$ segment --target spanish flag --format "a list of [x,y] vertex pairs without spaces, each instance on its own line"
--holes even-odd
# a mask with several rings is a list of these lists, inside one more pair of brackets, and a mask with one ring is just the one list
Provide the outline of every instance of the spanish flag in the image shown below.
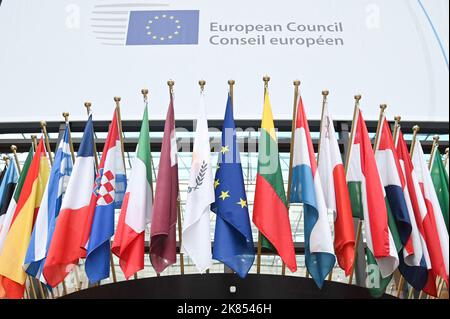
[[24,287],[26,275],[22,267],[27,250],[35,220],[49,175],[49,166],[45,151],[43,139],[41,139],[32,161],[20,195],[17,204],[8,233],[7,233],[3,248],[0,254],[0,292],[2,297],[18,299],[23,297]]

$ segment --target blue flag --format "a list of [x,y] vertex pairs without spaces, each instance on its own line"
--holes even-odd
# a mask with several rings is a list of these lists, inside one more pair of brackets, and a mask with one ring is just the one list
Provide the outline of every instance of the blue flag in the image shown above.
[[126,45],[189,45],[198,44],[199,22],[199,10],[171,10],[169,11],[131,11],[129,20],[127,37],[126,41]]
[[45,284],[46,281],[42,273],[50,243],[55,229],[56,219],[60,211],[63,197],[73,166],[69,142],[69,127],[67,123],[64,134],[60,142],[42,200],[33,230],[24,263],[24,269],[29,275],[35,277]]
[[211,206],[211,210],[217,214],[215,232],[213,251],[213,258],[222,262],[226,265],[234,270],[241,278],[245,278],[254,261],[255,253],[250,222],[239,151],[236,141],[236,130],[234,121],[231,100],[229,95],[226,110],[222,132],[222,146],[219,155],[219,161],[214,182],[215,192],[215,202]]

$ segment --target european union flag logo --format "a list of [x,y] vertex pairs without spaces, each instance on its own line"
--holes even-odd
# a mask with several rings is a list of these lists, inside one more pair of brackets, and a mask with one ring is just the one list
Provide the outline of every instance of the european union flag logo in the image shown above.
[[171,45],[198,44],[199,22],[199,10],[171,10],[169,11],[131,11],[129,21],[127,36],[126,45]]

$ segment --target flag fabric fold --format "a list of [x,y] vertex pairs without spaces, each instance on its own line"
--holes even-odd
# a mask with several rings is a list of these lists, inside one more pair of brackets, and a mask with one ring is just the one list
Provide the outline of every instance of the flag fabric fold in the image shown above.
[[200,97],[199,115],[197,120],[191,167],[189,184],[187,194],[182,235],[182,246],[185,253],[192,259],[196,266],[198,271],[202,273],[211,266],[212,262],[210,230],[210,205],[215,201],[215,197],[211,167],[209,135],[206,114],[206,109],[203,92],[201,92]]
[[325,279],[329,272],[333,269],[336,259],[334,252],[333,242],[327,212],[327,208],[322,187],[320,173],[318,169],[308,124],[303,104],[302,98],[300,96],[297,108],[297,115],[295,123],[295,137],[293,151],[293,159],[291,193],[290,197],[291,203],[303,203],[305,240],[305,261],[307,269],[319,288],[322,288]]
[[114,224],[115,208],[120,206],[126,186],[125,168],[123,163],[119,129],[117,115],[117,111],[115,111],[111,122],[99,165],[92,195],[95,202],[87,247],[87,253],[85,263],[85,270],[91,284],[109,277],[110,267],[110,253],[111,245],[110,240],[114,233]]
[[2,181],[0,183],[0,233],[2,228],[3,222],[6,216],[7,210],[13,196],[14,192],[19,176],[17,168],[14,160],[10,157],[9,164],[2,173],[4,173]]
[[84,228],[91,223],[90,206],[95,207],[95,197],[91,196],[95,178],[94,143],[92,116],[90,116],[85,126],[84,132],[73,168],[72,173],[67,186],[65,195],[62,201],[60,212],[56,221],[55,229],[53,235],[48,251],[46,260],[44,264],[43,275],[48,285],[54,287],[61,283],[70,271],[77,265],[80,258],[85,257],[85,250],[86,242],[84,239]]
[[64,133],[58,147],[48,181],[44,193],[27,251],[23,267],[28,274],[36,278],[42,282],[46,283],[45,279],[42,274],[44,264],[47,253],[53,234],[57,217],[61,208],[62,198],[66,188],[72,169],[72,161],[69,142],[69,127],[67,123]]
[[426,283],[428,278],[428,271],[425,259],[423,258],[422,247],[420,236],[417,226],[411,201],[406,187],[406,183],[402,168],[395,147],[393,137],[386,118],[383,116],[375,153],[378,168],[383,185],[385,189],[386,196],[392,216],[395,222],[402,248],[399,254],[399,269],[404,278],[417,290],[422,290]]
[[435,152],[432,156],[431,177],[441,209],[446,227],[448,233],[449,229],[449,182],[448,175],[443,162],[441,154],[438,147],[436,147]]
[[174,115],[173,96],[171,96],[166,118],[160,158],[158,173],[155,192],[155,196],[151,226],[150,255],[151,262],[156,272],[161,273],[169,266],[176,262],[176,232],[179,189],[177,154],[177,142],[175,134],[175,122]]
[[131,174],[123,202],[115,235],[112,247],[112,252],[120,259],[119,264],[127,279],[140,270],[144,269],[144,257],[145,233],[146,225],[151,223],[153,198],[152,189],[152,176],[148,113],[147,105],[144,111],[136,153],[136,157],[133,161]]
[[[366,252],[369,276],[375,280],[369,282],[369,287],[373,296],[378,296],[382,295],[399,263],[397,248],[392,234],[390,230],[388,204],[385,200],[385,194],[384,189],[377,166],[373,149],[368,133],[368,131],[360,110],[359,109],[354,123],[355,129],[351,149],[347,171],[347,179],[350,191],[353,211],[355,216],[363,217],[364,223],[364,227],[367,246]],[[392,223],[392,227],[395,227],[395,223]],[[378,270],[381,276],[377,276]]]
[[[416,138],[414,149],[413,148],[412,160],[417,177],[427,209],[427,213],[429,220],[425,219],[425,221],[433,226],[429,227],[437,232],[437,236],[433,237],[439,244],[444,264],[445,274],[443,277],[448,287],[449,279],[449,235],[447,231],[444,219],[432,181],[431,175],[428,169],[422,147],[420,142]],[[442,266],[436,264],[436,270],[440,269]]]
[[321,124],[321,131],[318,169],[323,189],[325,202],[328,209],[334,212],[334,246],[335,254],[339,265],[345,272],[348,277],[353,269],[355,246],[355,236],[350,197],[347,185],[344,167],[332,119],[328,110],[328,104],[325,102]]
[[213,258],[222,262],[233,270],[242,278],[246,277],[254,261],[255,256],[255,252],[251,229],[247,198],[244,186],[244,182],[239,150],[237,143],[236,133],[231,96],[228,96],[222,131],[221,144],[221,149],[219,153],[219,159],[214,181],[215,196],[215,200],[210,209],[216,214],[216,220],[213,251]]
[[0,279],[7,298],[21,298],[23,297],[26,274],[22,267],[23,262],[26,254],[36,216],[43,196],[44,190],[49,174],[49,166],[46,155],[43,139],[41,139],[35,153],[23,185],[11,223],[5,239],[3,248],[0,255]]

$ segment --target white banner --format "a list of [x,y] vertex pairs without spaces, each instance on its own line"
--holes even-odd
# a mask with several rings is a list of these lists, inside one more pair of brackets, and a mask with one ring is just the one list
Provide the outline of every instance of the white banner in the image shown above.
[[198,79],[205,79],[209,119],[222,119],[224,114],[228,79],[235,79],[235,119],[261,119],[263,103],[263,74],[271,75],[269,86],[275,119],[290,119],[292,112],[293,80],[300,79],[308,119],[320,119],[322,89],[330,90],[329,102],[330,112],[335,119],[352,119],[355,93],[363,94],[361,103],[366,119],[378,120],[379,103],[388,103],[390,116],[402,115],[404,120],[449,121],[449,68],[448,64],[449,26],[449,0],[295,0],[207,0],[131,0],[4,0],[0,7],[0,121],[63,120],[61,112],[68,111],[72,120],[86,119],[84,101],[92,101],[95,119],[111,119],[114,105],[113,96],[122,96],[122,119],[140,119],[143,107],[141,88],[149,88],[149,119],[164,119],[169,101],[167,79],[175,80],[175,115],[177,119],[194,119],[199,90]]

